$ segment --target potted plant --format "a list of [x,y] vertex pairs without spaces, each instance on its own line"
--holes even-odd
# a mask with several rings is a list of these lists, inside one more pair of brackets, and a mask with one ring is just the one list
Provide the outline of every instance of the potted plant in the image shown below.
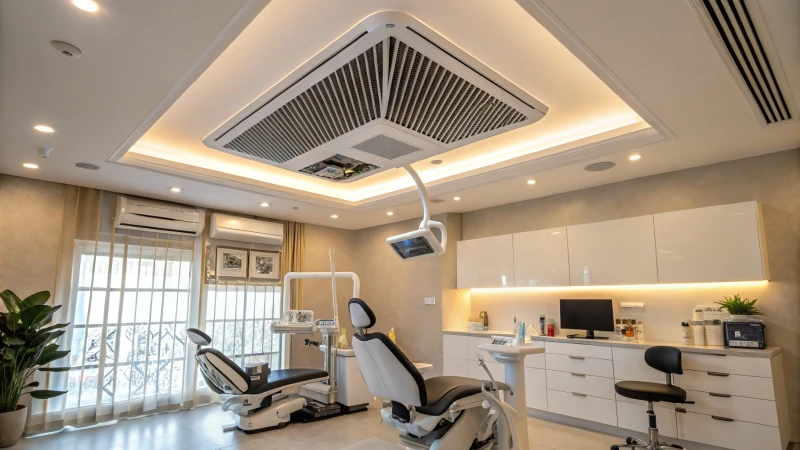
[[0,447],[8,447],[14,445],[23,434],[27,413],[26,407],[18,404],[20,397],[27,394],[36,399],[46,399],[63,395],[67,391],[36,390],[40,383],[31,380],[32,375],[37,371],[61,372],[68,371],[69,367],[50,368],[45,366],[68,355],[70,351],[60,351],[56,342],[64,333],[68,324],[50,325],[54,314],[62,307],[45,305],[50,297],[50,293],[46,291],[36,293],[22,300],[10,290],[5,290],[0,295],[8,312],[0,312]]
[[738,320],[747,321],[751,319],[749,316],[756,315],[760,315],[761,313],[755,305],[758,300],[757,299],[749,300],[749,298],[741,299],[738,293],[731,298],[723,297],[725,301],[717,301],[716,303],[731,314],[730,320]]

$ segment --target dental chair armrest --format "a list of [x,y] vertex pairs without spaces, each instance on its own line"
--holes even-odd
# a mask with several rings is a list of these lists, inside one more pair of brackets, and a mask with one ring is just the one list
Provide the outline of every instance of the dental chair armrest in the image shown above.
[[267,392],[266,393],[256,394],[241,394],[232,396],[224,401],[221,406],[221,410],[232,412],[236,414],[242,414],[261,407],[261,404],[264,398],[272,395],[275,393]]

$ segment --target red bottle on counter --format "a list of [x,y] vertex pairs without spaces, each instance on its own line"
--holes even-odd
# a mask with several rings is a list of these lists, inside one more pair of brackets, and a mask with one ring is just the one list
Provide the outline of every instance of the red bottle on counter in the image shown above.
[[556,336],[555,335],[555,323],[553,319],[549,319],[548,323],[547,324],[547,336],[552,337]]

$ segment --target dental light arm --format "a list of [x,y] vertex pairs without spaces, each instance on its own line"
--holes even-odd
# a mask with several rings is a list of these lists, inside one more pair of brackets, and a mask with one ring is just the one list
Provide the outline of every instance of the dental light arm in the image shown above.
[[[387,238],[387,242],[401,259],[408,259],[418,257],[439,255],[445,252],[447,240],[446,229],[440,222],[430,220],[430,215],[427,191],[422,181],[416,171],[409,165],[402,167],[410,174],[416,185],[420,194],[423,207],[423,217],[418,230]],[[430,229],[431,227],[439,229],[441,234],[441,241],[439,241]]]

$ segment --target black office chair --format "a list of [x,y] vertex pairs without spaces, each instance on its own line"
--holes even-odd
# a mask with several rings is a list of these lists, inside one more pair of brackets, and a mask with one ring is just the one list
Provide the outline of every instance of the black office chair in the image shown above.
[[654,450],[683,449],[680,445],[659,442],[659,438],[655,414],[653,408],[653,402],[666,402],[686,404],[695,403],[686,400],[687,395],[685,390],[673,385],[673,374],[683,374],[681,362],[681,352],[678,348],[663,346],[656,346],[645,350],[645,361],[649,366],[666,374],[666,384],[635,381],[622,381],[615,384],[615,392],[624,397],[646,401],[648,405],[647,413],[649,418],[648,443],[636,438],[628,437],[625,444],[611,446],[611,450],[618,450],[622,448]]

